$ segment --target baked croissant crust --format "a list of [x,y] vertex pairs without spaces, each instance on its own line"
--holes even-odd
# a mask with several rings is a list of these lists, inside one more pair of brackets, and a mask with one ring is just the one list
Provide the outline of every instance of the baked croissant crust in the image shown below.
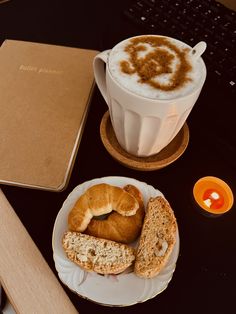
[[128,216],[134,215],[137,211],[139,207],[139,204],[135,197],[123,189],[119,187],[110,185],[105,183],[101,183],[93,186],[87,189],[84,194],[82,194],[76,202],[74,206],[71,210],[68,216],[68,224],[70,231],[84,232],[93,216],[98,216],[110,213],[113,210],[121,215]]
[[100,220],[93,218],[88,225],[87,229],[85,231],[86,234],[92,235],[96,237],[111,240],[122,243],[131,243],[140,235],[143,223],[145,213],[142,195],[140,191],[136,187],[132,185],[126,185],[124,188],[125,191],[129,193],[136,198],[139,204],[139,207],[135,215],[127,217],[120,214],[114,211],[110,214],[109,214],[108,218],[104,220]]

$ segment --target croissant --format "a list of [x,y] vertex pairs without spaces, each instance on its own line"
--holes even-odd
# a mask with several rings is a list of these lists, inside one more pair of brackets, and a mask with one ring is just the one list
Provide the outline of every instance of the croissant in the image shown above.
[[121,215],[128,216],[134,215],[137,211],[139,207],[139,204],[135,197],[130,194],[123,189],[119,187],[110,185],[108,184],[102,183],[93,186],[87,189],[84,194],[82,194],[76,202],[74,206],[71,210],[68,216],[68,226],[71,231],[83,232],[87,227],[89,223],[93,216],[98,216],[110,213],[113,210]]
[[130,217],[123,216],[116,212],[115,211],[110,214],[107,219],[103,220],[99,220],[94,218],[92,218],[85,232],[87,234],[92,235],[96,237],[107,239],[122,243],[130,243],[134,241],[138,237],[141,232],[144,217],[145,213],[142,195],[136,187],[132,185],[127,185],[123,189],[135,197],[139,203],[139,207],[135,215],[129,216]]

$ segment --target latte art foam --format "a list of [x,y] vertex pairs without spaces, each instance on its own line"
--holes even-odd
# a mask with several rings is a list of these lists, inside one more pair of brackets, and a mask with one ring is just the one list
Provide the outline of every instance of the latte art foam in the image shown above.
[[124,87],[132,92],[145,97],[156,99],[170,99],[183,96],[192,92],[198,84],[201,79],[203,71],[203,66],[200,59],[195,62],[191,59],[190,51],[191,47],[180,41],[167,37],[149,35],[151,36],[141,36],[132,38],[124,41],[115,46],[112,50],[109,57],[109,69],[113,77]]

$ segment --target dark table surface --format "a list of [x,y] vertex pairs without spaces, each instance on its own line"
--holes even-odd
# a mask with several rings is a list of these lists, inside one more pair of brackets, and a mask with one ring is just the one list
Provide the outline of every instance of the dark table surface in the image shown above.
[[[190,133],[190,139],[187,149],[179,159],[167,167],[157,171],[147,172],[132,170],[121,165],[108,154],[100,139],[99,128],[102,117],[107,108],[99,90],[95,88],[87,121],[70,180],[66,189],[58,193],[2,185],[1,188],[53,271],[57,275],[54,265],[51,243],[53,225],[58,212],[69,193],[79,184],[91,179],[107,176],[120,176],[131,177],[149,184],[160,190],[171,204],[178,222],[180,237],[180,252],[174,275],[166,290],[156,297],[143,303],[124,308],[112,308],[99,305],[79,297],[62,284],[69,297],[81,314],[93,311],[97,313],[141,313],[145,312],[174,313],[235,313],[236,284],[236,209],[234,205],[230,212],[216,219],[205,217],[195,210],[192,198],[193,185],[201,177],[211,175],[225,180],[230,186],[234,194],[236,190],[236,160],[235,113],[236,96],[220,87],[209,72],[205,85],[199,98],[187,121]],[[0,44],[6,39],[23,40],[99,50],[109,49],[122,39],[143,33],[124,18],[122,13],[127,4],[126,0],[112,1],[105,0],[95,1],[63,1],[57,0],[46,1],[12,0],[0,6]]]

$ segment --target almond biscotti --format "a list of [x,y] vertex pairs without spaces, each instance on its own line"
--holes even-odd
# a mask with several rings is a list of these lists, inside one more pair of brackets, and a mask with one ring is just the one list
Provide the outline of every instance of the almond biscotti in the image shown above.
[[67,231],[64,235],[62,240],[62,244],[66,254],[69,259],[78,265],[85,270],[90,271],[94,271],[100,274],[117,274],[122,272],[131,265],[135,259],[135,251],[132,247],[109,240],[94,237],[83,233]]
[[137,276],[144,278],[151,278],[157,275],[165,265],[173,249],[176,239],[176,232],[177,226],[176,219],[174,215],[173,211],[166,199],[160,196],[150,199],[147,205],[146,213],[140,239],[137,250],[135,263],[134,267],[134,271]]

